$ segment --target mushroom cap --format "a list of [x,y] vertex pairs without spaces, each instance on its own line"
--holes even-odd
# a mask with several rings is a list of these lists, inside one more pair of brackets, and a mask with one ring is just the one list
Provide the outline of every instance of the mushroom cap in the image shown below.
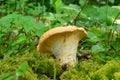
[[37,51],[40,52],[50,52],[51,54],[51,51],[49,49],[49,45],[52,45],[56,40],[62,36],[68,35],[68,36],[72,34],[73,36],[76,35],[78,36],[72,40],[77,40],[75,39],[80,40],[87,35],[87,33],[84,28],[79,28],[75,26],[64,26],[66,27],[60,26],[62,27],[57,27],[49,30],[43,34],[40,38],[39,44],[37,46]]

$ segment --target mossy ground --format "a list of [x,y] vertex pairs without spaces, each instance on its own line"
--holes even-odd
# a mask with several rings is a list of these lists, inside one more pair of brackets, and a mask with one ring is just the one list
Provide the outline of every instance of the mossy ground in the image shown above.
[[[16,80],[16,78],[19,80],[120,80],[120,58],[118,57],[115,57],[115,55],[114,56],[114,58],[106,58],[107,56],[104,58],[98,54],[93,54],[91,58],[89,59],[82,59],[77,63],[75,67],[67,67],[65,70],[56,63],[54,58],[47,54],[42,54],[38,53],[34,50],[32,51],[27,53],[23,55],[18,55],[20,54],[9,56],[5,55],[0,61],[0,80],[7,80],[6,77],[9,77],[9,80]],[[27,61],[29,66],[29,69],[22,74],[21,76],[17,77],[16,76],[16,71],[22,62],[25,62],[23,61]],[[113,56],[109,55],[109,57],[113,57]],[[117,53],[116,55],[117,56]]]

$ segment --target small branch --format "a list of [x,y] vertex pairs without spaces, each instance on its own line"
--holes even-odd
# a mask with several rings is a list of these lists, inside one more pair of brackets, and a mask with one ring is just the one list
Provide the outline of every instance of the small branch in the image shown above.
[[74,26],[76,23],[76,22],[80,15],[82,11],[86,5],[89,0],[86,0],[82,7],[81,8],[79,12],[75,18],[74,18],[72,22]]

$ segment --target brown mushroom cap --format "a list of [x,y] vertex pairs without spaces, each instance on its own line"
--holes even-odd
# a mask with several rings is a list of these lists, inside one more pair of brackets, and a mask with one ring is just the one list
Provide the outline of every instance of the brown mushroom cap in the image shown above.
[[55,56],[58,61],[59,64],[62,65],[64,64],[73,65],[76,63],[76,55],[77,51],[78,43],[81,39],[87,35],[87,34],[84,28],[79,28],[75,26],[68,26],[64,27],[57,27],[50,30],[46,32],[40,37],[40,41],[37,47],[37,51],[45,53],[51,53]]
[[[55,40],[57,40],[57,37],[58,35],[64,36],[65,35],[70,33],[73,33],[74,34],[75,33],[75,36],[77,32],[78,38],[81,39],[86,36],[87,34],[84,28],[79,28],[75,26],[67,26],[67,27],[56,27],[56,28],[51,29],[43,34],[40,39],[40,41],[37,47],[37,51],[39,51],[39,52],[49,52],[46,48],[47,47],[46,44],[51,44],[49,43],[50,42],[50,40],[53,42],[54,42]],[[50,38],[53,38],[53,39],[50,39]],[[56,36],[56,38],[54,38]],[[54,39],[56,39],[54,40]],[[49,41],[47,42],[47,41]],[[50,39],[50,40],[49,39]]]

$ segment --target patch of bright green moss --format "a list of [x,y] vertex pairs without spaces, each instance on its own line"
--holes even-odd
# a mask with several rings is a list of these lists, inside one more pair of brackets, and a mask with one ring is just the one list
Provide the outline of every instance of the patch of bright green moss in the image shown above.
[[[47,54],[45,54],[37,53],[34,49],[33,51],[26,53],[23,55],[17,55],[9,56],[5,55],[3,59],[0,60],[0,80],[4,80],[9,78],[9,80],[16,80],[17,77],[20,80],[56,80],[54,79],[59,80],[57,79],[64,80],[108,80],[112,79],[116,80],[120,80],[120,66],[119,68],[120,63],[120,59],[118,60],[107,60],[103,58],[102,58],[98,55],[94,55],[89,59],[85,59],[81,60],[77,63],[75,67],[67,67],[66,70],[63,70],[62,67],[60,67],[53,57]],[[19,67],[25,60],[28,63],[29,67],[30,68],[26,71],[20,76],[16,76],[16,71]]]
[[[5,80],[3,79],[7,77],[5,77],[6,74],[8,78],[11,77],[13,78],[9,80],[14,80],[16,77],[15,73],[16,71],[22,63],[22,62],[27,61],[29,65],[29,70],[24,73],[23,75],[18,77],[21,80],[48,80],[53,79],[54,75],[54,68],[56,69],[56,73],[57,75],[56,76],[60,74],[62,71],[62,69],[56,64],[55,59],[52,58],[54,57],[49,56],[51,55],[37,53],[36,51],[31,51],[33,52],[29,52],[23,55],[18,55],[8,56],[4,56],[4,57],[0,62],[0,79],[1,79]],[[43,78],[45,79],[42,79]]]
[[115,80],[120,80],[120,72],[115,72],[114,74]]
[[71,69],[73,68],[66,70],[68,71],[63,72],[63,73],[60,77],[61,80],[91,80],[89,76],[88,75],[84,75],[87,73],[80,71],[75,70],[77,69]]
[[120,66],[119,68],[120,63],[119,60],[106,60],[106,63],[105,60],[101,58],[97,55],[94,55],[91,59],[87,60],[80,60],[76,66],[74,68],[70,68],[70,70],[68,67],[67,71],[64,71],[60,78],[62,79],[60,80],[111,80],[111,79],[115,80],[119,80],[119,77],[116,72],[120,72]]
[[109,80],[113,79],[113,80],[118,77],[116,76],[114,76],[116,72],[120,72],[120,64],[119,60],[113,60],[109,61],[102,67],[93,74],[92,80]]

